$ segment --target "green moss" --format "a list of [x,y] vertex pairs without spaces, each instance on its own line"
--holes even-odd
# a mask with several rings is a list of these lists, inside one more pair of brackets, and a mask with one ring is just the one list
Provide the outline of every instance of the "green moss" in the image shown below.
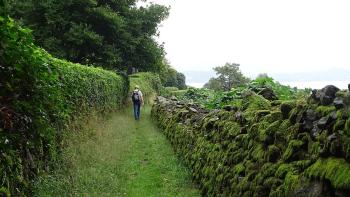
[[274,120],[280,120],[284,117],[282,117],[282,112],[280,111],[274,111],[270,113],[272,114],[271,115]]
[[270,135],[274,135],[276,131],[277,132],[279,130],[281,122],[282,121],[278,120],[276,121],[275,121],[269,125],[266,129]]
[[310,143],[309,146],[309,153],[313,154],[314,156],[315,154],[317,157],[320,152],[322,148],[320,144],[320,142],[316,141],[317,142]]
[[251,154],[253,159],[255,160],[253,161],[258,161],[263,159],[265,155],[265,152],[263,146],[260,144],[258,144],[254,149]]
[[342,142],[343,140],[342,147],[342,151],[345,157],[349,162],[350,158],[350,137],[344,136],[343,135]]
[[270,112],[269,110],[258,110],[256,111],[255,112],[255,121],[257,122],[263,117],[271,113]]
[[288,145],[287,149],[284,151],[283,156],[282,155],[283,160],[287,161],[287,160],[291,159],[291,158],[300,148],[304,143],[303,141],[297,140],[291,140]]
[[245,166],[241,163],[236,165],[235,164],[233,171],[234,169],[234,172],[238,175],[243,175],[245,170]]
[[333,127],[333,132],[340,130],[343,130],[345,125],[346,121],[341,119],[337,119],[337,120]]
[[262,185],[266,178],[271,177],[273,177],[277,169],[278,165],[274,163],[269,162],[265,162],[260,169],[258,174],[255,176],[253,181],[252,181],[255,186],[258,185]]
[[281,155],[281,151],[279,147],[278,149],[278,147],[274,145],[270,145],[268,148],[268,154],[267,152],[268,161],[273,162],[277,160]]
[[297,188],[298,188],[300,181],[300,176],[295,174],[292,172],[288,172],[284,180],[284,184],[283,185],[285,193],[286,194],[290,194],[290,192],[296,189]]
[[305,171],[304,170],[312,164],[311,160],[297,160],[299,161],[294,161],[289,164],[293,165],[299,172]]
[[296,172],[296,169],[292,166],[294,165],[284,163],[280,165],[277,170],[275,174],[275,176],[279,178],[284,179],[287,173],[290,172]]
[[285,118],[289,117],[291,110],[295,108],[297,104],[297,102],[295,101],[284,101],[280,106],[281,111],[285,112],[284,113],[284,118]]
[[284,141],[285,138],[286,140],[286,131],[288,131],[288,129],[291,125],[290,121],[287,119],[288,120],[283,120],[279,126],[279,129],[276,131],[275,138],[280,141]]
[[336,111],[336,110],[335,106],[331,105],[329,106],[319,106],[316,108],[316,112],[319,116],[323,117],[329,114],[334,111]]
[[249,111],[255,110],[253,111],[262,110],[268,110],[271,108],[271,104],[268,100],[261,96],[256,94],[254,94],[247,96],[243,101],[243,108]]
[[0,196],[9,197],[11,196],[10,192],[7,188],[3,187],[1,187],[0,190]]
[[326,159],[320,158],[312,165],[306,170],[306,175],[311,178],[317,178],[322,180],[325,179],[329,180],[334,188],[339,189],[350,189],[350,164],[343,159],[331,157]]
[[223,133],[225,133],[228,138],[228,139],[232,139],[239,134],[240,134],[241,127],[240,126],[238,123],[232,121],[228,121],[224,124],[223,129]]
[[289,117],[288,118],[290,122],[294,124],[295,122],[296,124],[297,113],[298,115],[298,110],[295,108],[293,108],[289,113]]
[[346,122],[345,125],[344,133],[349,136],[350,136],[350,117],[349,117]]
[[348,96],[350,94],[348,92],[344,90],[339,90],[341,91],[336,92],[335,96],[336,94],[336,97],[340,97],[344,98]]

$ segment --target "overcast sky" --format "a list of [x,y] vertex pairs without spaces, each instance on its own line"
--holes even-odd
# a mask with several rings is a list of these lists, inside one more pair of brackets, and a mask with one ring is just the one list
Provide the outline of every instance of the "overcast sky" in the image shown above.
[[242,72],[252,77],[260,73],[280,73],[304,71],[323,70],[342,68],[350,68],[350,1],[345,0],[223,0],[155,0],[153,2],[171,6],[170,15],[168,19],[161,24],[159,41],[164,42],[168,60],[174,68],[180,71],[197,70],[210,70],[214,67],[222,65],[226,62],[240,63]]

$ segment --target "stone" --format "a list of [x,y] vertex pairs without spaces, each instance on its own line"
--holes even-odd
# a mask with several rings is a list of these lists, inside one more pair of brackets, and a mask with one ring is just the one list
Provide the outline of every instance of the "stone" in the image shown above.
[[337,108],[335,109],[340,109],[344,107],[344,102],[343,98],[339,97],[336,97],[333,102],[333,105]]
[[317,90],[315,89],[312,90],[311,98],[317,101],[321,100],[320,99],[320,95],[319,95]]
[[317,127],[321,129],[325,129],[329,120],[329,118],[327,115],[326,117],[322,117],[317,123]]
[[278,98],[274,92],[271,88],[266,88],[268,87],[264,88],[257,93],[262,96],[266,99],[271,101],[276,100],[278,100]]
[[312,121],[305,120],[302,122],[302,126],[303,130],[308,131],[312,130],[314,126]]
[[158,96],[156,100],[161,103],[166,102],[166,98],[161,96]]
[[331,188],[330,184],[324,181],[320,181],[314,180],[309,184],[300,184],[304,186],[293,192],[293,195],[290,196],[307,197],[329,197],[333,196],[331,193]]
[[321,105],[325,105],[324,106],[332,104],[333,100],[332,97],[325,95],[323,95],[320,97]]
[[280,100],[275,100],[271,102],[271,106],[277,106],[281,105],[282,101]]
[[259,110],[255,112],[257,113],[256,114],[257,120],[261,120],[259,119],[261,118],[271,113],[270,112],[269,110]]
[[334,133],[330,135],[327,137],[327,141],[329,142],[333,142],[332,141],[338,138],[336,134]]
[[322,105],[328,105],[332,103],[335,98],[336,93],[340,90],[340,89],[333,85],[328,85],[326,86],[320,90],[321,94],[320,99]]
[[313,121],[316,120],[317,116],[315,111],[311,109],[309,109],[305,111],[305,119],[309,121]]
[[326,96],[332,97],[335,98],[336,91],[337,93],[340,89],[333,85],[328,85],[326,86],[320,90],[324,92]]
[[287,103],[282,103],[280,107],[280,109],[282,113],[283,118],[287,118],[290,116],[288,116],[290,111],[294,108],[293,107],[290,103],[285,102]]
[[178,100],[175,96],[171,96],[170,100],[171,99],[173,101],[177,101]]
[[241,124],[241,125],[245,123],[246,121],[246,120],[243,115],[242,112],[236,112],[234,116],[235,116],[236,123],[237,122]]
[[313,123],[313,127],[310,132],[311,137],[314,139],[315,139],[320,135],[321,131],[317,126],[317,121],[314,121]]
[[311,98],[325,106],[328,105],[332,104],[334,99],[335,99],[336,95],[336,94],[340,89],[333,85],[328,85],[323,88],[319,90],[312,90]]
[[224,108],[223,109],[227,111],[236,111],[239,109],[237,108],[239,107],[230,105],[226,105],[222,107]]
[[195,108],[189,107],[189,109],[191,112],[198,113],[198,112]]
[[339,133],[334,133],[330,135],[327,138],[327,140],[330,145],[330,153],[333,155],[337,156],[341,156],[342,148],[342,144],[341,137],[337,134]]
[[338,112],[334,111],[330,113],[329,116],[329,122],[336,121],[337,119],[337,113]]

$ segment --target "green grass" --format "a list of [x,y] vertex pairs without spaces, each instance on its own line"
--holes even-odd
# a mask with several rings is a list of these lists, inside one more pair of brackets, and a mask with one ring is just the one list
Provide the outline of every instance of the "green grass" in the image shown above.
[[35,196],[200,196],[199,192],[191,182],[190,175],[179,159],[175,155],[169,143],[163,134],[159,132],[150,119],[150,106],[142,109],[141,120],[136,122],[133,118],[131,108],[127,111],[114,114],[110,119],[105,122],[97,124],[93,124],[91,131],[86,133],[94,134],[85,136],[77,135],[72,137],[72,141],[64,151],[65,165],[48,175],[41,175],[35,184]]

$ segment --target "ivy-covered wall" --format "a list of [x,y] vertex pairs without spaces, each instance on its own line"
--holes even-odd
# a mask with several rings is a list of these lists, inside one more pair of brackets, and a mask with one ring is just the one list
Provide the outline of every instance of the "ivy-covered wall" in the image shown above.
[[18,26],[12,19],[0,16],[0,173],[0,196],[26,194],[30,192],[30,181],[41,171],[50,169],[51,163],[59,159],[59,153],[61,148],[61,140],[63,133],[67,131],[71,123],[92,113],[103,113],[118,109],[124,101],[129,89],[127,80],[115,73],[98,68],[76,64],[54,58],[44,50],[34,46],[30,30]]
[[176,152],[182,157],[192,173],[193,178],[200,186],[203,196],[310,196],[347,196],[350,191],[350,98],[349,91],[340,91],[332,85],[314,92],[308,100],[276,101],[270,101],[261,96],[254,93],[248,94],[242,99],[241,105],[228,107],[223,110],[210,110],[204,109],[195,104],[187,103],[174,99],[170,100],[159,96],[152,110],[153,117],[170,141]]

